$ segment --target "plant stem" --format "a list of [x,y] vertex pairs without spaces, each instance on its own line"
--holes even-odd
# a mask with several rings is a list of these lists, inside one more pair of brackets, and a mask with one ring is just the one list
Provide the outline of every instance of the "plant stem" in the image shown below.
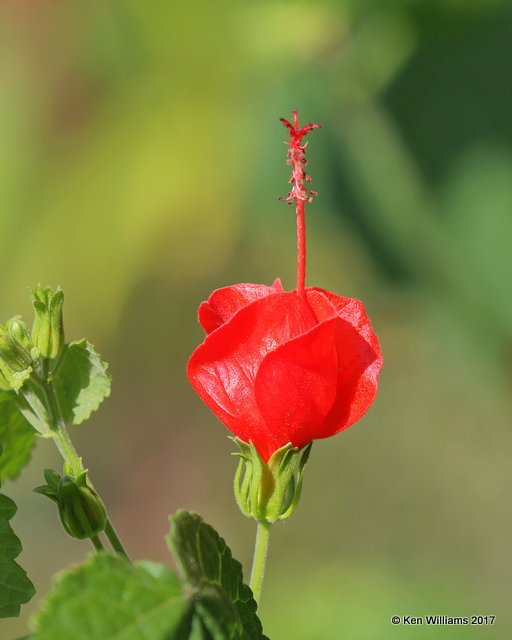
[[110,519],[108,517],[106,525],[105,533],[114,551],[115,551],[120,555],[130,562],[131,561],[119,537],[118,536]]
[[[82,461],[77,452],[69,436],[63,416],[57,394],[52,380],[46,375],[44,379],[44,389],[47,402],[47,406],[51,422],[51,435],[63,459],[76,475],[84,471]],[[105,534],[113,550],[130,562],[130,559],[120,539],[115,530],[111,520],[107,518]],[[103,545],[97,536],[93,536],[91,540],[96,549],[100,549],[97,545],[98,542],[101,549],[104,549]],[[89,481],[91,488],[94,489],[93,484]],[[45,369],[42,370],[46,373]]]
[[105,550],[104,546],[100,539],[98,535],[93,535],[90,539],[94,547],[98,552],[103,551]]
[[64,425],[59,425],[56,430],[52,431],[52,437],[63,459],[72,470],[75,475],[83,471],[83,465]]
[[268,550],[271,524],[264,521],[258,521],[257,527],[257,531],[253,561],[250,580],[250,587],[253,593],[255,601],[259,604],[261,596],[266,561]]

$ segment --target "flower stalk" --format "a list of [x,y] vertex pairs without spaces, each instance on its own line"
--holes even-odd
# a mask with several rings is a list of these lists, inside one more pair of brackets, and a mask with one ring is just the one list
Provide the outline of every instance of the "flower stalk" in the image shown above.
[[[74,475],[78,475],[85,471],[82,460],[75,448],[69,436],[52,380],[50,375],[46,380],[46,384],[43,383],[48,399],[47,407],[52,426],[49,432],[59,451],[64,461],[66,468]],[[104,532],[113,550],[119,555],[131,562],[129,557],[107,513],[106,522]],[[91,541],[96,550],[104,550],[104,546],[97,536],[92,536]],[[94,492],[94,486],[89,481],[89,485]]]
[[250,584],[256,600],[260,600],[271,524],[289,517],[297,505],[300,497],[304,470],[313,440],[333,436],[357,422],[367,411],[375,398],[382,361],[380,346],[362,303],[318,287],[306,287],[306,205],[317,194],[308,188],[311,179],[306,173],[305,136],[320,124],[299,125],[298,112],[294,109],[292,121],[281,119],[289,133],[287,163],[291,167],[290,192],[279,199],[295,206],[297,234],[297,285],[294,291],[285,291],[278,277],[271,286],[245,282],[217,289],[199,307],[198,318],[206,333],[205,339],[192,354],[187,367],[188,378],[199,396],[235,437],[240,459],[234,482],[235,498],[242,512],[257,521],[258,527]]
[[250,587],[253,593],[254,598],[259,605],[260,601],[269,545],[271,524],[265,521],[259,521],[257,524],[257,532],[252,566],[250,580]]

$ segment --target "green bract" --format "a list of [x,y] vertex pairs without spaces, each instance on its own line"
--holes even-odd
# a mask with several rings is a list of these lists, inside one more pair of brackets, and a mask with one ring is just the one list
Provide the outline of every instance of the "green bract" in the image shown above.
[[232,438],[241,450],[234,454],[241,458],[234,478],[234,490],[237,503],[241,510],[247,517],[251,517],[260,522],[273,523],[287,518],[293,513],[300,499],[304,469],[308,459],[312,443],[301,449],[293,448],[290,443],[275,451],[266,464],[253,444],[248,444],[236,438]]

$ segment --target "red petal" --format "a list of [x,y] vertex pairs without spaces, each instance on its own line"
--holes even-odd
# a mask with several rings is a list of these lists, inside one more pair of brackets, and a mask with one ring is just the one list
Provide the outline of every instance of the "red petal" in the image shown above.
[[[296,447],[301,447],[317,437],[322,425],[334,402],[337,388],[337,356],[334,337],[336,318],[334,318],[316,326],[307,333],[286,343],[267,355],[260,365],[255,384],[256,401],[263,417],[276,442],[275,449],[291,442]],[[268,451],[268,458],[274,451]]]
[[276,293],[260,299],[242,308],[226,323],[210,334],[191,356],[187,370],[191,384],[204,402],[234,434],[246,442],[252,440],[262,455],[275,445],[275,441],[257,407],[254,391],[254,383],[259,366],[267,354],[288,341],[306,332],[314,326],[316,321],[307,303],[294,293]]
[[307,289],[308,302],[319,320],[329,316],[334,312],[337,317],[335,336],[335,340],[338,357],[338,376],[336,400],[322,428],[322,433],[316,437],[328,437],[350,426],[364,415],[374,400],[378,386],[378,375],[382,365],[382,355],[377,337],[373,332],[363,305],[359,300],[341,297],[323,289]]
[[258,299],[262,298],[274,293],[284,292],[279,279],[276,279],[272,286],[260,284],[246,283],[237,284],[227,287],[215,290],[210,296],[207,302],[203,302],[199,307],[198,314],[199,321],[206,332],[210,333],[229,320],[237,311]]

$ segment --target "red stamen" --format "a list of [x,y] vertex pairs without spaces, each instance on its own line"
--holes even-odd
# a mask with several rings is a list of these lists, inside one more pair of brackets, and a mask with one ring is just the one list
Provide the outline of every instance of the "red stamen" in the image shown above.
[[298,111],[293,109],[293,126],[286,118],[279,118],[288,129],[290,137],[287,158],[287,163],[293,167],[289,183],[293,185],[290,191],[286,197],[279,198],[289,204],[295,201],[297,225],[297,290],[298,294],[304,296],[305,282],[306,256],[305,204],[307,202],[312,202],[312,197],[318,193],[306,188],[304,182],[311,183],[311,177],[303,170],[307,163],[305,155],[306,143],[302,144],[302,139],[310,131],[322,126],[318,124],[308,124],[299,129],[298,120]]

